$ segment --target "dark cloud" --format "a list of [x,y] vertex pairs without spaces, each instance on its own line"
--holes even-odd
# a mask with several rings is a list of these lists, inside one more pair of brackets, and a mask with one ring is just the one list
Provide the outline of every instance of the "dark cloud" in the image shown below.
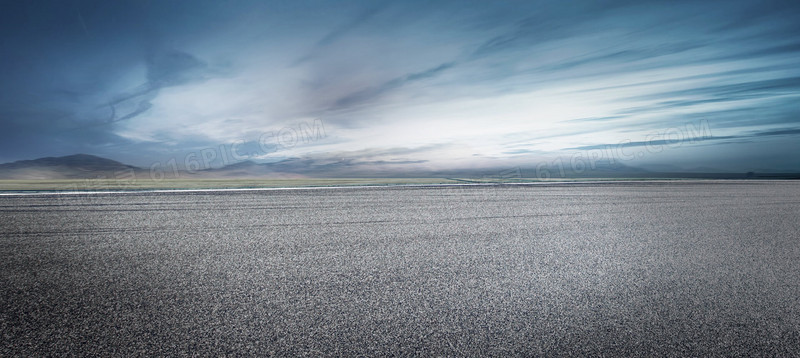
[[732,84],[727,84],[708,86],[655,93],[625,98],[621,98],[622,101],[629,100],[653,100],[683,96],[714,96],[718,97],[745,96],[749,98],[753,98],[753,96],[767,96],[779,94],[796,93],[800,87],[800,77],[787,77],[743,82]]
[[[158,97],[158,92],[163,88],[184,85],[196,82],[201,82],[208,79],[207,65],[190,54],[175,50],[158,51],[150,50],[145,62],[147,67],[147,82],[137,87],[137,89],[129,93],[123,93],[115,96],[115,98],[102,106],[108,106],[111,110],[112,116],[104,123],[109,123],[131,119],[145,112],[154,106],[151,101]],[[127,110],[117,110],[121,107],[127,107]]]
[[335,42],[371,19],[385,7],[385,5],[375,4],[370,4],[367,9],[362,11],[353,19],[334,29],[329,32],[316,43],[310,53],[300,58],[293,63],[294,67],[310,60],[325,47]]
[[423,71],[407,74],[390,80],[379,85],[355,92],[336,101],[333,109],[338,109],[350,107],[364,103],[377,98],[382,95],[390,91],[401,87],[410,83],[427,79],[432,78],[450,69],[456,65],[454,62],[448,62]]
[[[780,136],[791,136],[800,135],[800,128],[790,128],[786,129],[761,131],[738,135],[718,136],[689,137],[685,137],[678,135],[671,139],[657,139],[642,141],[623,141],[615,143],[599,144],[595,145],[566,148],[562,150],[602,150],[610,148],[617,148],[640,147],[644,146],[655,147],[667,145],[677,145],[701,143],[701,142],[730,143],[734,140],[741,143],[751,142],[753,138]],[[658,138],[664,137],[666,135],[659,135]]]
[[800,128],[791,128],[789,129],[784,129],[767,131],[757,132],[752,134],[751,136],[754,137],[776,136],[791,135],[800,135]]
[[[800,77],[789,77],[751,81],[741,81],[737,83],[695,87],[678,90],[657,91],[642,95],[617,99],[620,103],[645,101],[650,104],[623,109],[616,113],[623,117],[634,117],[640,115],[656,115],[661,124],[651,122],[639,121],[639,125],[654,127],[663,126],[663,120],[672,118],[685,120],[700,119],[712,119],[719,128],[729,127],[778,124],[800,122],[800,109],[792,98],[786,96],[797,93],[800,88]],[[725,109],[708,110],[706,105],[726,105]],[[687,109],[694,112],[686,113]],[[679,110],[679,114],[672,114]]]
[[[596,55],[592,54],[578,59],[566,61],[551,65],[541,67],[537,70],[544,71],[557,71],[568,70],[583,66],[596,66],[604,64],[623,64],[630,65],[638,61],[653,59],[663,56],[679,54],[688,51],[702,47],[702,45],[693,43],[677,43],[673,44],[656,44],[651,47],[644,47],[624,49]],[[637,69],[645,69],[653,66],[638,66]]]
[[351,21],[346,23],[339,27],[338,27],[331,31],[325,36],[317,42],[316,46],[320,47],[328,45],[332,43],[369,20],[382,9],[384,8],[384,5],[370,5],[370,7],[364,10]]
[[576,30],[574,26],[569,26],[566,24],[580,24],[583,20],[587,20],[591,18],[589,13],[575,12],[569,12],[563,13],[564,17],[556,17],[547,12],[553,9],[544,9],[537,11],[536,15],[519,20],[516,22],[512,29],[504,33],[493,37],[481,44],[475,49],[472,55],[474,57],[483,57],[518,48],[527,48],[544,42],[568,37]]
[[[710,79],[731,78],[738,75],[747,75],[764,74],[769,72],[791,70],[798,68],[792,63],[781,63],[781,64],[762,66],[755,66],[734,70],[714,71],[707,73],[692,75],[683,75],[679,73],[675,76],[667,79],[651,80],[643,80],[638,82],[596,87],[579,91],[585,93],[599,92],[603,91],[658,85],[664,85],[675,84],[688,81],[697,80]],[[620,98],[620,100],[626,100],[637,99],[638,97],[628,97],[624,98]]]

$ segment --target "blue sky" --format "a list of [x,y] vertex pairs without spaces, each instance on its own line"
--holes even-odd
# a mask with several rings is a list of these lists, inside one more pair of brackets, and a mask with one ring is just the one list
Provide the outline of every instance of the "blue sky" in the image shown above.
[[[145,167],[214,149],[213,167],[223,165],[224,151],[237,150],[237,157],[266,162],[297,158],[311,166],[345,162],[356,167],[427,170],[516,167],[531,168],[558,160],[617,157],[630,166],[669,170],[704,168],[734,171],[800,170],[800,5],[795,1],[544,1],[413,1],[391,2],[365,1],[1,1],[0,11],[0,162],[86,152]],[[322,123],[325,136],[261,151],[258,142],[267,134]]]

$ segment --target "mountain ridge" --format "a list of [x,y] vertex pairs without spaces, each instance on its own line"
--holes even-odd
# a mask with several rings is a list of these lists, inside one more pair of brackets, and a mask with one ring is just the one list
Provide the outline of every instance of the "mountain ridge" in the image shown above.
[[244,161],[233,163],[220,167],[189,171],[177,168],[162,171],[138,167],[103,157],[82,153],[59,157],[46,157],[0,164],[0,179],[13,180],[40,179],[119,179],[123,180],[140,179],[257,179],[342,178],[459,178],[485,181],[490,180],[504,181],[524,178],[557,179],[604,177],[616,178],[799,178],[800,174],[767,172],[749,173],[679,171],[666,171],[627,166],[620,163],[597,162],[594,168],[577,171],[554,166],[539,166],[535,168],[505,167],[475,169],[467,168],[448,170],[410,170],[379,165],[372,166],[351,160],[320,163],[308,158],[288,158],[282,161],[267,163]]
[[0,164],[0,179],[90,179],[102,177],[121,177],[126,175],[135,176],[136,172],[142,170],[140,168],[102,157],[82,153],[59,157],[45,157],[28,160],[22,160],[8,163]]

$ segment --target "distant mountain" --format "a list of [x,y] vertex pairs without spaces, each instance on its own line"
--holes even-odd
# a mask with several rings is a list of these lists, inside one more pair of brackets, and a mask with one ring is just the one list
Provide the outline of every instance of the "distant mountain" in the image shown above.
[[141,169],[109,159],[85,154],[77,154],[63,157],[49,157],[30,160],[23,160],[4,164],[0,164],[0,179],[82,179],[105,178],[129,178]]
[[617,178],[766,178],[799,178],[799,173],[779,173],[765,170],[754,173],[727,173],[711,168],[696,168],[688,170],[667,166],[639,168],[602,160],[591,163],[563,163],[559,161],[520,167],[469,168],[436,171],[419,168],[414,169],[400,164],[419,164],[420,162],[373,161],[367,162],[344,158],[330,159],[292,158],[270,163],[258,163],[250,161],[243,161],[216,168],[204,169],[190,172],[182,169],[175,171],[165,167],[156,172],[150,168],[140,168],[97,156],[82,154],[60,157],[51,157],[0,164],[0,179],[145,179],[210,179],[265,178],[276,179],[311,178],[451,178],[467,181],[504,181],[518,179]]

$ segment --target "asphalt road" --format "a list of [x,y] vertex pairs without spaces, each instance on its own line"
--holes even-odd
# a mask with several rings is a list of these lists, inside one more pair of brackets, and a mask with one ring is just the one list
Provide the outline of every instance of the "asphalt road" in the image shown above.
[[452,356],[565,355],[800,356],[800,182],[694,182],[445,187],[363,188],[269,191],[0,196],[0,355],[143,355],[439,355]]

